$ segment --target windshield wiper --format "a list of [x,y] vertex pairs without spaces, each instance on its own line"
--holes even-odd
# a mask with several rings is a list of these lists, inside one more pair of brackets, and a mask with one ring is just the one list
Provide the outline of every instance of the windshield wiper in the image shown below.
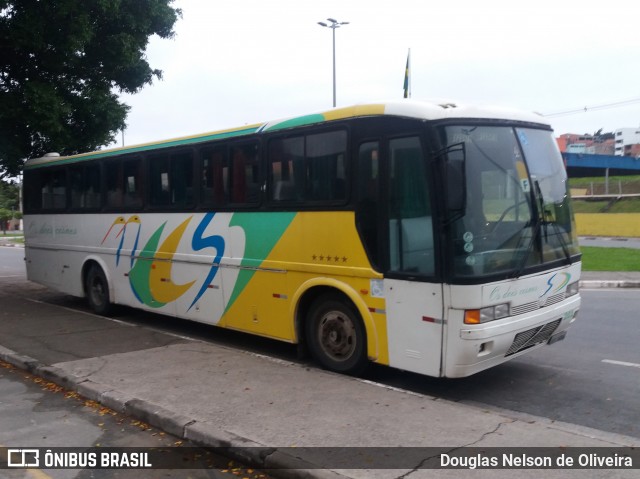
[[529,242],[520,262],[520,263],[512,276],[514,278],[519,278],[522,274],[526,266],[527,262],[532,250],[534,244],[540,232],[542,221],[539,220],[534,223],[530,220],[525,226],[523,230],[529,227],[534,226],[533,232]]
[[547,225],[553,225],[555,232],[555,236],[558,240],[568,264],[572,264],[571,255],[568,249],[567,244],[563,236],[563,232],[562,230],[555,221],[547,221],[547,212],[544,205],[545,205],[544,199],[538,180],[534,180],[535,189],[540,203],[541,221],[545,230],[545,242],[548,242],[548,234]]
[[553,226],[556,232],[555,237],[558,238],[559,242],[564,254],[566,260],[568,265],[572,264],[571,253],[570,253],[565,240],[563,237],[563,231],[556,222],[545,222]]

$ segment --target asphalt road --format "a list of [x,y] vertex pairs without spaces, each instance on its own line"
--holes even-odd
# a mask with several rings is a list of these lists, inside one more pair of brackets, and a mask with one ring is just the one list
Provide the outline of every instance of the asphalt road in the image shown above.
[[640,437],[640,342],[640,295],[638,290],[597,290],[581,290],[583,303],[577,319],[569,331],[565,340],[548,347],[540,349],[495,368],[461,380],[437,380],[380,368],[372,374],[372,379],[386,384],[451,400],[484,405],[521,412],[635,437]]
[[[388,385],[460,402],[479,404],[487,408],[506,409],[640,438],[640,402],[637,395],[640,390],[640,334],[639,322],[640,296],[637,290],[582,290],[583,304],[577,320],[565,340],[469,378],[453,380],[434,379],[375,365],[367,372],[367,378]],[[295,348],[290,345],[198,324],[123,308],[116,320],[137,327],[136,338],[141,347],[179,342],[186,336],[298,362]],[[15,327],[0,334],[0,343],[15,350],[37,348],[41,360],[55,362],[118,351],[119,347],[128,348],[126,335],[104,334],[114,340],[97,346],[103,350],[87,349],[80,339],[83,331],[78,331],[78,348],[71,355],[58,349],[54,338],[35,338],[31,331],[38,329],[40,318],[31,318],[32,324],[15,323]],[[22,268],[19,251],[0,248],[0,285],[13,294],[28,295],[33,299],[78,310],[86,310],[84,303],[80,300],[49,291],[25,281],[18,268]],[[96,330],[115,331],[113,320],[91,316],[82,321],[82,326],[87,332]],[[64,333],[78,327],[64,323],[64,309],[61,309],[59,330]]]

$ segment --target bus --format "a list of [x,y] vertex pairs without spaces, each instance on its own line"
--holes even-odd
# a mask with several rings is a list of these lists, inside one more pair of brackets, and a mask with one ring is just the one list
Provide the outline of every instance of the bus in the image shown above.
[[466,377],[564,338],[580,307],[579,287],[581,259],[565,169],[549,123],[538,115],[508,109],[408,101],[361,105],[188,137],[63,157],[55,153],[27,161],[23,172],[27,278],[69,295],[86,298],[95,313],[106,315],[115,303],[297,344],[325,369],[357,375],[371,362],[435,377]]

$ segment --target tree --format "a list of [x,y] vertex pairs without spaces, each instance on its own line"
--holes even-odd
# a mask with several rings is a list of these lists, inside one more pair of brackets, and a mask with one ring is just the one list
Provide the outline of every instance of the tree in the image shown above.
[[0,0],[0,176],[16,176],[26,158],[39,156],[50,151],[71,154],[92,150],[114,141],[117,132],[123,129],[129,107],[119,101],[118,92],[134,93],[163,74],[160,70],[151,68],[144,55],[150,38],[154,34],[164,38],[174,37],[173,26],[182,12],[171,6],[172,0]]
[[7,227],[7,223],[12,217],[12,212],[9,210],[2,208],[0,208],[0,231],[1,229],[3,235],[6,235]]
[[20,187],[12,182],[7,182],[0,180],[0,228],[5,235],[8,227],[7,222],[12,219],[21,219],[21,213],[19,212],[20,206],[19,191]]
[[19,210],[19,186],[12,182],[0,181],[0,208],[11,210]]

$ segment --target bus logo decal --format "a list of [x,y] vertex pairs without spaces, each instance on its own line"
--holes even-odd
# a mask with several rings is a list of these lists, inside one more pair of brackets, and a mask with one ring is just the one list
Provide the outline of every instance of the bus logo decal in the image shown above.
[[[134,215],[127,219],[121,216],[117,217],[111,225],[102,240],[101,245],[109,238],[116,227],[120,227],[114,237],[120,239],[116,252],[116,267],[119,266],[122,250],[125,244],[127,225],[132,223],[139,224],[131,253],[130,270],[128,274],[130,285],[133,293],[139,302],[154,308],[159,308],[180,298],[192,287],[196,280],[181,284],[173,283],[171,274],[173,258],[188,226],[193,216],[186,219],[178,226],[160,243],[161,238],[166,226],[166,221],[156,230],[136,257],[142,224],[139,215]],[[196,229],[191,244],[193,251],[198,251],[208,248],[215,248],[216,253],[211,268],[204,281],[187,310],[191,309],[207,290],[213,281],[218,271],[220,262],[225,250],[225,239],[219,235],[205,236],[205,231],[214,217],[215,213],[206,213]]]
[[[219,289],[211,286],[219,272],[228,241],[223,235],[207,232],[216,217],[216,213],[205,213],[199,221],[192,236],[186,232],[194,216],[189,216],[164,238],[167,221],[161,224],[148,238],[142,248],[138,251],[141,234],[142,221],[139,215],[133,215],[127,219],[121,215],[116,218],[108,229],[102,240],[101,244],[119,239],[116,251],[116,267],[119,266],[122,254],[133,241],[130,257],[130,269],[127,275],[132,293],[139,302],[153,308],[160,308],[186,294],[198,282],[198,288],[185,311],[190,311],[209,289]],[[230,285],[231,295],[224,306],[226,312],[242,292],[255,274],[255,262],[264,260],[269,254],[297,214],[287,212],[266,216],[252,213],[234,214],[229,217],[228,228],[240,227],[247,241],[241,254],[245,258],[241,261],[239,274]],[[201,284],[199,277],[182,284],[174,283],[172,277],[173,258],[184,238],[190,236],[190,250],[194,252],[204,251],[212,259],[207,273]],[[131,224],[138,224],[134,239],[130,233]]]
[[164,304],[174,301],[183,295],[195,282],[195,280],[184,284],[176,284],[171,281],[172,260],[184,233],[184,232],[192,217],[189,217],[167,236],[155,254],[149,272],[148,284],[151,294],[155,300]]
[[212,266],[206,278],[187,311],[191,309],[205,292],[214,279],[218,271],[220,262],[225,250],[225,242],[223,237],[219,235],[215,235],[203,237],[204,232],[216,213],[207,213],[196,229],[192,241],[192,247],[193,251],[198,251],[210,247],[215,248],[216,255],[213,261]]
[[135,215],[126,220],[121,216],[117,217],[112,224],[105,235],[102,240],[101,245],[106,241],[114,227],[117,225],[122,225],[115,237],[117,238],[121,236],[120,242],[116,252],[116,266],[118,266],[120,261],[121,251],[124,245],[127,225],[131,223],[138,223],[138,229],[131,255],[131,262],[130,266],[133,267],[136,252],[141,230],[141,222],[139,216]]
[[[567,273],[558,273],[563,278],[560,284],[556,286],[552,293],[558,292],[568,284],[571,278],[571,274]],[[558,276],[557,272],[556,274],[552,275],[547,282],[548,287],[540,297],[541,298],[545,297],[554,286],[555,282],[554,279]]]

